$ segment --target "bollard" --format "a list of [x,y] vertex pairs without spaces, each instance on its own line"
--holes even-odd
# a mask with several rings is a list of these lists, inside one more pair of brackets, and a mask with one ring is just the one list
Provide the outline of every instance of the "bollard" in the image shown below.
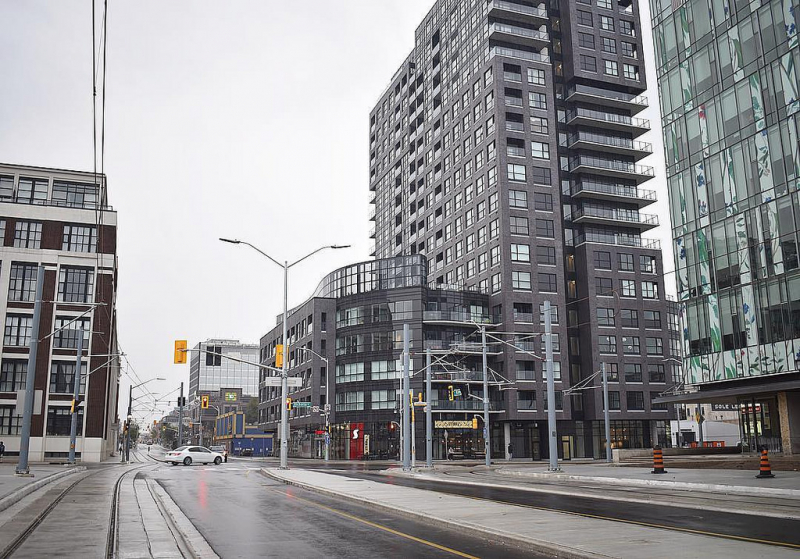
[[760,466],[760,471],[756,478],[772,478],[776,477],[771,473],[771,468],[768,457],[768,452],[766,448],[762,447],[761,453]]
[[653,450],[653,458],[654,468],[651,473],[656,474],[664,474],[668,472],[664,469],[663,455],[662,450],[660,446],[655,446]]

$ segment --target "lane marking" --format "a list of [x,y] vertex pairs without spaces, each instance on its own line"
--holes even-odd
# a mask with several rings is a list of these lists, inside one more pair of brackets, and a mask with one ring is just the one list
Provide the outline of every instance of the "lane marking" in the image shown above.
[[333,513],[348,519],[353,520],[372,527],[415,542],[468,559],[480,559],[479,557],[468,554],[403,532],[398,531],[386,526],[372,522],[356,516],[301,497],[278,490],[274,487],[268,486],[268,490],[274,492],[278,493],[291,500],[298,500]]

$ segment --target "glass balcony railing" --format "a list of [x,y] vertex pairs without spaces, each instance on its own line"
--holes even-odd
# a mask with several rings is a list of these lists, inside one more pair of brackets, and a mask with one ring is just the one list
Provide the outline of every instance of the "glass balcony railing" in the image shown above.
[[649,166],[640,165],[630,162],[615,160],[611,160],[597,157],[587,156],[578,156],[570,159],[569,164],[569,168],[571,172],[580,166],[585,166],[630,174],[641,175],[651,177],[655,176],[654,168]]
[[614,124],[628,125],[640,128],[650,128],[650,121],[646,119],[611,113],[589,109],[579,107],[573,110],[567,111],[566,118],[567,122],[579,117],[581,117],[598,120]]
[[523,123],[519,122],[511,121],[506,121],[506,129],[507,131],[523,133],[524,129]]
[[533,30],[511,25],[499,23],[492,23],[490,26],[490,33],[497,32],[520,36],[534,40],[549,41],[549,35],[546,31]]
[[648,98],[643,95],[635,95],[580,84],[567,89],[567,99],[573,95],[585,95],[605,98],[610,100],[628,104],[638,105],[643,108],[648,106]]
[[525,323],[534,323],[534,313],[527,313],[514,311],[513,318],[514,322]]
[[548,55],[504,47],[496,46],[491,48],[490,53],[490,57],[501,56],[535,62],[539,62],[549,64],[550,62],[550,57]]
[[517,107],[521,107],[523,106],[522,99],[518,97],[507,96],[506,98],[505,96],[505,105],[508,106]]
[[496,10],[500,10],[547,19],[548,16],[546,8],[532,7],[502,0],[490,0],[488,7],[489,11]]
[[643,189],[632,186],[613,184],[606,184],[591,182],[582,182],[573,186],[572,191],[572,195],[582,192],[588,192],[606,195],[653,201],[657,200],[656,191]]
[[516,72],[504,71],[503,74],[504,81],[522,82],[522,78],[521,74]]
[[573,245],[578,246],[587,243],[593,243],[627,247],[634,247],[657,250],[661,250],[661,242],[657,239],[649,239],[636,236],[605,234],[594,234],[590,232],[588,233],[576,235],[574,239]]
[[647,142],[643,142],[631,139],[584,132],[579,132],[568,137],[568,145],[572,145],[578,142],[586,142],[614,148],[618,148],[649,153],[653,152],[652,144]]
[[490,315],[486,314],[482,314],[460,311],[448,311],[426,310],[423,313],[423,320],[428,321],[448,321],[472,323],[483,324],[493,324]]
[[[456,400],[452,401],[446,400],[432,400],[432,410],[473,411],[483,411],[483,401],[476,399],[470,399],[468,400]],[[496,409],[492,401],[489,406],[490,410]]]
[[659,222],[656,214],[644,214],[634,211],[628,210],[597,208],[587,207],[589,208],[578,208],[572,215],[573,221],[583,217],[592,217],[617,221],[647,225],[657,226]]

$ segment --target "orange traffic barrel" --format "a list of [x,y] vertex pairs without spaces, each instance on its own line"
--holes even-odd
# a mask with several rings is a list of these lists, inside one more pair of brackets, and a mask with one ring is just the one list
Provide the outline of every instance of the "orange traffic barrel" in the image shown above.
[[660,446],[655,446],[653,450],[653,460],[654,468],[651,473],[656,474],[662,474],[667,473],[664,467],[663,456],[663,452]]
[[768,452],[766,448],[762,448],[761,452],[760,467],[760,471],[756,478],[772,478],[776,477],[771,473],[771,468],[768,456]]

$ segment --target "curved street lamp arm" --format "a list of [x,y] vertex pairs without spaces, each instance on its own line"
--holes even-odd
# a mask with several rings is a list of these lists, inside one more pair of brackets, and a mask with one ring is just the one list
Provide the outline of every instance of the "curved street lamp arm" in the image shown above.
[[347,248],[351,245],[328,245],[319,248],[313,251],[305,256],[286,266],[288,269],[319,252],[326,249],[338,249]]

